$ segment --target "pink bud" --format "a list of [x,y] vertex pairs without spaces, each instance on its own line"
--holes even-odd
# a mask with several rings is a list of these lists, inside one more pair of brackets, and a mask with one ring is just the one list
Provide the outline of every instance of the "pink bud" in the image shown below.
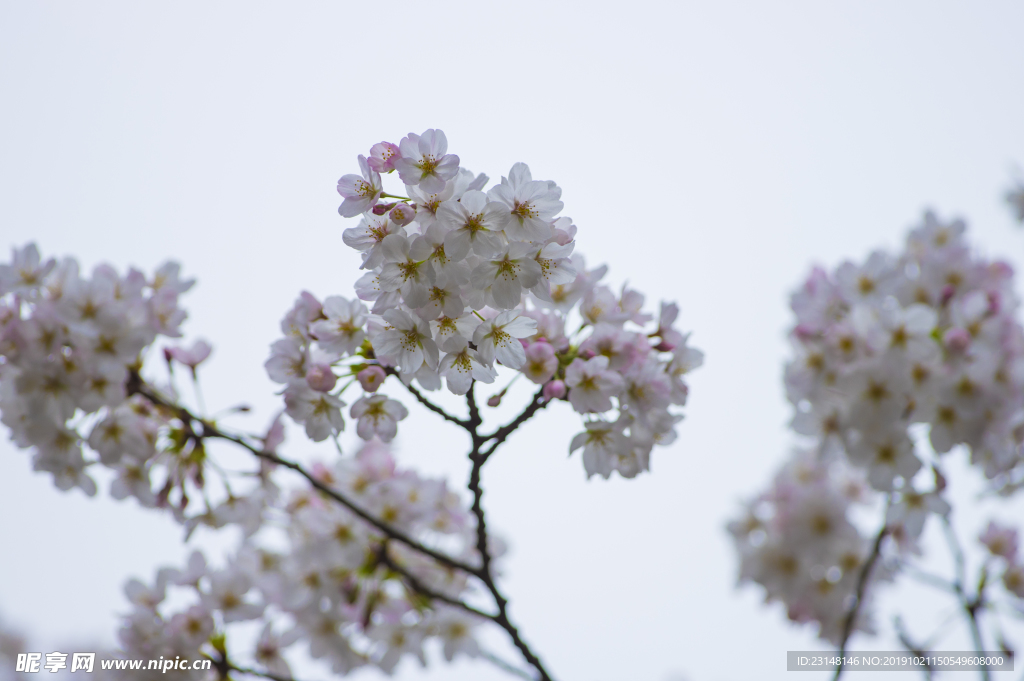
[[544,360],[555,357],[555,349],[544,339],[540,339],[526,346],[525,354],[528,360]]
[[389,217],[392,222],[400,226],[404,226],[410,223],[416,217],[416,210],[414,206],[404,203],[398,203],[390,210]]
[[380,366],[375,365],[371,365],[358,372],[357,379],[365,391],[372,393],[376,391],[385,380],[386,374]]
[[560,399],[565,397],[567,390],[564,382],[560,380],[553,380],[544,385],[542,394],[547,399]]
[[965,351],[970,345],[971,339],[969,332],[964,329],[958,328],[951,328],[944,333],[943,342],[946,348],[952,352],[961,353]]
[[998,315],[1001,308],[1001,298],[998,291],[988,291],[987,296],[989,305],[988,312],[993,315]]
[[591,350],[587,349],[580,352],[578,356],[584,360],[588,360],[594,357],[597,354]]
[[325,364],[314,364],[308,371],[306,375],[307,384],[314,390],[322,392],[327,392],[334,388],[337,382],[337,377],[333,372],[330,366]]
[[807,340],[816,336],[817,332],[814,328],[806,324],[798,324],[794,329],[793,333],[799,340]]
[[501,399],[503,395],[500,393],[492,396],[486,401],[487,406],[492,407],[496,407],[500,405]]
[[653,346],[653,349],[660,352],[669,352],[675,349],[675,345],[669,343],[662,339],[657,345]]
[[379,216],[383,215],[389,211],[395,204],[393,203],[379,203],[374,205],[372,209],[372,213]]

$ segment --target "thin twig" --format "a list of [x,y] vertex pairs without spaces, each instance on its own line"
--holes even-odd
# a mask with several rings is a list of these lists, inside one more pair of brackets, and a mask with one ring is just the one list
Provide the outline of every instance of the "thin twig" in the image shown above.
[[[522,638],[517,628],[511,621],[507,613],[508,600],[496,586],[491,567],[491,555],[488,547],[485,515],[481,503],[483,492],[480,482],[481,469],[485,461],[510,434],[546,404],[540,401],[540,391],[517,418],[488,436],[479,435],[482,420],[477,409],[472,383],[467,396],[470,406],[470,418],[466,420],[456,418],[425,398],[413,386],[405,386],[420,402],[446,419],[465,429],[471,436],[473,444],[469,457],[473,465],[469,485],[474,496],[472,511],[477,521],[477,548],[481,558],[481,566],[476,568],[429,548],[366,512],[346,497],[321,481],[299,464],[253,446],[241,437],[221,431],[216,425],[192,414],[189,410],[164,398],[146,385],[137,372],[131,372],[127,386],[128,395],[139,394],[157,406],[171,411],[182,423],[188,437],[200,443],[206,437],[226,440],[244,448],[262,460],[290,469],[303,477],[315,488],[340,504],[393,540],[397,541],[451,569],[464,572],[481,580],[494,600],[498,610],[496,614],[488,614],[461,602],[428,589],[406,571],[395,570],[409,581],[410,586],[427,596],[465,610],[493,622],[505,630],[524,659],[538,671],[539,681],[554,681],[540,660]],[[481,446],[489,440],[495,441],[485,452],[481,452]],[[274,681],[288,681],[258,673]],[[194,424],[201,426],[201,432],[195,432]],[[385,552],[381,559],[390,559]]]
[[894,619],[894,626],[897,632],[898,637],[903,646],[917,658],[921,658],[920,668],[921,666],[925,675],[926,681],[931,681],[933,673],[933,669],[931,665],[928,661],[928,652],[924,646],[913,643],[906,630],[900,617],[896,616]]
[[839,662],[832,681],[838,681],[844,669],[846,647],[853,630],[857,616],[863,603],[867,584],[871,572],[880,555],[883,541],[889,531],[888,525],[884,523],[876,536],[872,550],[859,576],[855,592],[855,600],[847,614],[844,622],[843,633],[839,648]]
[[392,367],[384,367],[385,374],[396,376],[399,380],[413,397],[431,411],[437,413],[444,419],[457,425],[466,430],[470,430],[470,421],[459,418],[449,413],[441,407],[430,400],[411,384],[406,384],[402,381],[397,371]]
[[920,582],[952,593],[958,593],[955,585],[944,578],[927,572],[907,563],[903,563],[902,567],[906,574]]
[[[357,516],[390,538],[402,543],[449,568],[462,571],[479,577],[479,570],[424,545],[365,511],[339,492],[320,480],[298,463],[281,458],[277,454],[252,446],[241,437],[223,432],[213,424],[194,415],[185,408],[167,401],[140,380],[136,382],[129,381],[130,393],[143,396],[155,405],[171,410],[185,425],[189,435],[197,440],[212,438],[227,440],[246,449],[261,459],[289,469],[304,477],[313,487],[347,508]],[[200,424],[202,432],[196,433],[192,424]]]
[[423,584],[421,580],[396,562],[389,554],[387,542],[382,542],[376,553],[377,558],[380,563],[403,578],[410,589],[430,599],[439,601],[463,610],[475,616],[495,622],[495,615],[480,610],[456,598],[451,597],[430,588]]
[[487,660],[500,669],[508,673],[530,681],[535,681],[536,677],[528,671],[517,667],[494,654],[486,650],[480,650],[480,656]]
[[[479,577],[484,583],[498,607],[498,612],[494,619],[508,634],[525,659],[537,670],[541,681],[552,681],[550,676],[539,659],[521,637],[518,630],[508,617],[507,607],[508,601],[496,586],[492,571],[492,559],[489,549],[485,513],[482,506],[483,490],[481,484],[481,471],[486,460],[505,439],[540,408],[537,394],[533,402],[514,420],[504,427],[500,428],[490,436],[480,436],[477,431],[478,414],[473,420],[473,448],[469,455],[472,467],[467,487],[473,494],[472,512],[476,519],[477,548],[481,561],[481,568]],[[482,444],[491,438],[495,442],[485,451],[481,451]],[[469,392],[466,399],[475,403],[474,392]]]
[[266,678],[272,681],[294,681],[294,678],[277,675],[271,672],[242,667],[236,665],[228,661],[227,666],[229,670],[248,675]]
[[[964,553],[948,515],[943,517],[944,533],[955,561],[957,573],[957,577],[954,586],[961,602],[961,606],[968,618],[968,622],[975,651],[984,659],[984,645],[977,616],[977,612],[984,607],[983,591],[984,587],[984,580],[980,583],[977,595],[972,599],[967,597],[966,586],[966,570]],[[981,678],[985,681],[990,681],[990,671],[982,658],[981,669]]]
[[549,404],[550,400],[544,399],[542,388],[534,394],[531,401],[523,411],[512,421],[496,430],[492,434],[480,436],[482,442],[492,441],[489,447],[481,452],[484,463],[494,452],[516,429]]

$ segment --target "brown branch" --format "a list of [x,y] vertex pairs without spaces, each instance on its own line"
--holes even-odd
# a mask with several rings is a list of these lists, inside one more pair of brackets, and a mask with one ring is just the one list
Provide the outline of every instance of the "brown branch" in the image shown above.
[[[483,490],[481,484],[481,474],[484,463],[512,432],[533,415],[543,404],[538,401],[542,396],[539,390],[530,405],[515,419],[489,436],[480,436],[477,431],[479,416],[473,417],[474,411],[471,406],[471,419],[474,424],[472,432],[473,438],[473,448],[469,455],[472,467],[467,488],[474,494],[471,510],[477,521],[476,533],[477,539],[476,547],[481,559],[481,569],[478,576],[484,583],[498,607],[498,612],[492,620],[505,630],[526,661],[536,669],[542,681],[553,681],[540,660],[522,638],[517,628],[509,619],[507,609],[508,601],[500,591],[494,580],[492,570],[492,557],[489,551],[485,513],[482,506]],[[475,399],[471,383],[471,389],[466,398],[475,406]],[[495,440],[487,450],[481,451],[481,446],[489,440]]]
[[[505,630],[524,659],[537,670],[540,681],[554,681],[543,664],[526,643],[508,616],[508,601],[495,584],[491,566],[492,559],[488,546],[486,520],[482,505],[481,469],[484,463],[509,436],[547,403],[539,390],[529,405],[513,421],[486,436],[478,433],[482,420],[477,407],[472,383],[467,395],[470,417],[465,420],[453,416],[428,400],[412,386],[405,386],[424,406],[466,430],[472,438],[473,446],[469,456],[472,468],[468,487],[473,494],[472,511],[477,521],[477,549],[481,558],[481,566],[476,568],[429,548],[371,515],[341,494],[318,479],[298,463],[284,459],[272,452],[265,451],[250,444],[241,437],[221,431],[216,425],[191,413],[188,409],[165,399],[145,384],[138,373],[132,371],[127,385],[128,395],[139,394],[157,406],[171,411],[182,423],[188,437],[198,442],[205,438],[223,439],[244,448],[262,460],[290,469],[303,477],[315,488],[340,504],[393,540],[397,541],[451,569],[464,572],[481,580],[494,600],[498,610],[496,614],[488,614],[460,601],[431,590],[407,571],[401,570],[385,552],[379,554],[379,559],[406,579],[411,587],[429,597],[459,608],[493,622]],[[252,671],[234,668],[240,672],[261,675],[276,681],[291,681]],[[493,442],[486,450],[480,449],[488,440]],[[194,424],[199,424],[201,432],[195,432]],[[393,368],[385,372],[396,374]]]
[[[984,647],[977,615],[978,611],[984,608],[984,589],[986,581],[984,567],[976,598],[969,599],[966,592],[966,574],[964,554],[948,515],[943,517],[944,533],[955,561],[957,576],[953,586],[961,602],[961,606],[967,616],[973,642],[976,652],[983,657],[984,653]],[[986,664],[982,660],[981,669],[981,678],[985,681],[989,681],[990,673]]]
[[844,622],[843,633],[839,649],[839,662],[832,681],[838,681],[844,669],[846,647],[853,630],[857,616],[863,603],[868,580],[871,572],[880,555],[882,543],[889,531],[888,525],[884,523],[875,538],[872,550],[859,576],[855,592],[855,600],[847,614]]
[[480,610],[456,598],[451,597],[434,590],[423,584],[421,580],[396,562],[389,554],[387,541],[381,544],[376,552],[377,561],[402,577],[410,589],[432,600],[436,600],[463,610],[475,616],[495,622],[495,615]]
[[462,419],[450,414],[445,410],[431,401],[416,388],[410,384],[405,384],[401,379],[398,372],[392,367],[382,367],[387,375],[395,376],[404,386],[413,397],[431,411],[437,413],[444,419],[457,425],[466,430],[470,430],[470,421]]
[[520,426],[549,404],[550,400],[543,399],[543,389],[541,388],[534,395],[531,401],[523,411],[512,421],[496,430],[491,434],[481,436],[481,443],[492,441],[491,445],[481,452],[484,463],[501,444]]
[[[213,438],[226,440],[246,449],[259,458],[291,470],[302,476],[315,488],[343,506],[388,537],[404,544],[449,568],[480,577],[479,570],[426,546],[368,513],[339,492],[320,480],[298,463],[284,459],[272,452],[265,451],[251,445],[239,436],[226,433],[220,430],[213,424],[194,415],[188,410],[163,398],[145,384],[136,374],[129,382],[129,394],[139,394],[154,404],[172,411],[184,424],[190,436],[198,441],[204,438]],[[194,429],[194,424],[200,424],[202,432],[197,434]]]
[[904,626],[901,618],[897,616],[894,621],[894,626],[901,644],[916,657],[922,660],[919,666],[922,667],[926,681],[931,681],[934,671],[931,664],[928,661],[928,652],[923,645],[915,644],[911,639]]
[[228,669],[242,674],[266,678],[272,681],[294,681],[294,679],[290,677],[286,677],[275,674],[271,672],[258,670],[249,668],[240,667],[231,662],[227,662],[226,665]]
[[482,418],[480,415],[479,408],[475,399],[475,386],[476,380],[471,382],[466,395],[467,405],[469,416],[467,424],[472,430],[474,437],[477,437],[477,432],[482,423]]

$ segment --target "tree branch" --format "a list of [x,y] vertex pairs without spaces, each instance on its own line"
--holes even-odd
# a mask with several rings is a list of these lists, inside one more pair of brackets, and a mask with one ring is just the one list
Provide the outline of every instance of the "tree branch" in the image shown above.
[[496,655],[486,650],[480,650],[480,656],[487,660],[503,671],[518,677],[531,681],[535,681],[535,675],[526,670],[517,667],[502,659]]
[[406,384],[400,379],[399,374],[393,367],[383,367],[386,374],[394,376],[397,378],[414,398],[430,410],[438,414],[444,419],[457,425],[466,430],[470,430],[470,421],[462,419],[450,414],[445,410],[431,401],[416,388],[410,384]]
[[[476,547],[481,559],[481,569],[478,576],[484,583],[498,607],[498,613],[493,617],[493,621],[503,628],[508,634],[525,659],[537,670],[541,681],[552,681],[543,664],[521,637],[518,630],[508,617],[507,606],[508,602],[495,583],[492,571],[492,559],[489,549],[485,513],[482,506],[483,490],[481,484],[481,474],[484,463],[512,432],[544,405],[539,401],[543,395],[538,391],[530,405],[514,420],[489,436],[478,435],[479,416],[475,409],[475,397],[472,389],[466,396],[472,405],[471,410],[473,448],[469,455],[472,466],[468,486],[473,495],[471,510],[477,521],[476,533],[477,539]],[[494,440],[493,444],[485,451],[481,451],[481,447],[487,440]]]
[[[371,515],[346,497],[318,479],[298,463],[281,458],[276,454],[251,445],[242,437],[221,431],[216,425],[191,413],[188,409],[164,398],[146,384],[134,370],[129,376],[127,391],[129,395],[139,394],[157,406],[171,411],[182,423],[188,437],[200,442],[205,438],[223,439],[244,448],[260,459],[290,469],[305,478],[313,487],[340,504],[381,532],[389,539],[397,541],[453,570],[458,570],[481,580],[494,600],[499,612],[491,615],[461,601],[429,589],[413,575],[396,564],[385,551],[379,552],[379,560],[407,580],[410,587],[426,596],[493,622],[505,630],[522,656],[538,673],[540,681],[554,681],[540,660],[525,642],[508,615],[508,601],[495,584],[491,565],[492,559],[488,546],[486,520],[482,505],[481,468],[486,461],[511,433],[546,405],[541,392],[536,393],[530,404],[511,422],[486,436],[479,434],[480,418],[472,383],[467,395],[470,417],[465,420],[453,416],[428,400],[412,386],[405,386],[426,407],[469,432],[473,445],[469,456],[472,468],[468,487],[473,494],[472,511],[477,521],[476,546],[481,558],[481,566],[476,568],[428,547]],[[277,681],[290,681],[252,670],[233,668],[242,673],[252,673]],[[485,451],[480,450],[487,441],[493,442]],[[201,432],[195,432],[195,423],[200,426]],[[394,369],[386,369],[388,373],[395,374]]]
[[869,576],[880,555],[882,543],[889,530],[888,524],[883,524],[874,541],[872,550],[859,576],[855,592],[855,600],[847,614],[844,623],[843,632],[838,653],[840,659],[832,681],[838,681],[844,669],[846,647],[853,630],[856,618],[862,606]]
[[[185,425],[190,436],[198,440],[213,438],[226,440],[246,449],[259,458],[291,470],[302,476],[314,487],[390,538],[398,541],[448,567],[480,578],[479,570],[453,558],[423,545],[403,532],[385,523],[367,512],[339,492],[321,481],[299,464],[253,446],[240,437],[223,432],[213,424],[192,414],[188,409],[164,399],[144,383],[136,373],[129,380],[129,394],[139,394],[158,406],[171,410]],[[194,429],[194,424],[200,424],[202,432],[197,434]]]
[[386,541],[381,543],[376,553],[377,561],[403,578],[410,589],[428,598],[442,602],[465,611],[475,616],[495,622],[495,615],[480,610],[456,598],[450,597],[426,586],[414,575],[395,561],[388,552],[388,545]]
[[268,679],[271,681],[295,681],[290,677],[286,677],[275,674],[271,672],[258,670],[250,668],[240,667],[228,661],[227,666],[230,671],[234,671],[242,674],[260,677]]
[[[984,605],[983,596],[984,578],[980,581],[978,592],[974,599],[969,599],[966,592],[966,571],[964,554],[948,515],[943,517],[944,533],[956,565],[957,576],[953,586],[960,600],[962,608],[967,616],[975,651],[983,658],[984,648],[977,613]],[[989,681],[990,677],[989,669],[982,659],[981,670],[981,678],[985,681]]]
[[915,656],[922,659],[921,667],[927,681],[931,681],[933,674],[932,666],[927,662],[928,652],[924,646],[913,643],[906,630],[900,617],[896,616],[894,620],[894,626],[897,632],[898,637],[902,645]]
[[918,568],[908,563],[902,562],[902,569],[911,577],[921,583],[926,584],[953,593],[957,593],[956,585],[939,576],[929,573]]
[[543,396],[543,389],[541,388],[534,395],[532,400],[522,412],[512,421],[496,430],[491,434],[481,436],[481,443],[492,441],[489,447],[481,452],[484,463],[494,452],[516,429],[549,404],[550,400],[545,400]]

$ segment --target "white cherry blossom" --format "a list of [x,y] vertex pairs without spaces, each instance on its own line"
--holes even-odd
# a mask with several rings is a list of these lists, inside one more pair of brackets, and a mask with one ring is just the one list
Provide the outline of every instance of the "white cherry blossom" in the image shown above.
[[353,404],[350,411],[351,417],[357,420],[357,433],[364,441],[376,436],[383,442],[390,442],[397,433],[397,423],[408,416],[408,410],[399,402],[379,393],[362,397]]

